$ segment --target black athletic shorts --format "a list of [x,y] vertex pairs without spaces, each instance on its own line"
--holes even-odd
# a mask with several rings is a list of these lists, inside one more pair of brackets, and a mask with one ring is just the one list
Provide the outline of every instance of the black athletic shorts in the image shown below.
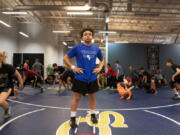
[[175,76],[174,81],[171,80],[169,83],[169,84],[172,89],[176,88],[176,84],[175,86],[176,83],[180,83],[180,75],[176,75],[178,76]]
[[84,94],[90,93],[94,93],[98,91],[98,87],[97,80],[96,80],[92,82],[85,82],[75,79],[73,81],[72,91],[85,95]]
[[180,83],[180,75],[179,73],[176,77],[175,75],[175,79],[174,79],[176,83]]

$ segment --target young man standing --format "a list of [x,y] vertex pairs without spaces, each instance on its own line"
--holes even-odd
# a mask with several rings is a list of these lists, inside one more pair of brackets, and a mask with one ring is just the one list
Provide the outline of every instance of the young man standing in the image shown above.
[[[64,57],[64,61],[75,73],[75,81],[74,79],[72,90],[74,91],[74,95],[72,100],[71,109],[71,114],[70,125],[73,129],[77,127],[76,120],[76,112],[78,105],[80,99],[82,95],[87,94],[88,94],[91,114],[91,121],[96,124],[98,121],[95,115],[96,102],[95,99],[95,92],[98,91],[97,76],[97,75],[101,70],[104,64],[104,60],[100,49],[92,43],[93,36],[94,34],[93,30],[89,29],[83,29],[81,33],[82,40],[85,42],[81,44],[74,46]],[[72,57],[76,57],[76,59],[77,67],[73,65],[70,61],[70,57],[71,59]],[[96,57],[99,58],[100,62],[99,66],[96,69]]]
[[42,75],[43,71],[43,67],[44,68],[42,64],[40,62],[38,58],[37,59],[36,57],[35,62],[32,67],[34,72],[39,73],[37,74]]
[[170,85],[173,90],[175,95],[171,98],[174,99],[180,98],[179,93],[178,95],[178,91],[176,87],[176,77],[179,73],[178,72],[180,68],[180,66],[173,63],[174,62],[170,59],[169,58],[166,62],[166,66],[171,67],[174,72],[174,74],[172,76],[170,83]]

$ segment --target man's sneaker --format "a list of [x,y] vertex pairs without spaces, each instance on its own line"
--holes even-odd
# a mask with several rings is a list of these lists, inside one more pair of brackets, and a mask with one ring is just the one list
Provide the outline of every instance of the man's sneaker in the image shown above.
[[172,97],[173,100],[180,99],[180,96],[176,94]]
[[11,113],[11,107],[8,108],[8,109],[4,111],[3,119],[6,119],[10,117]]
[[76,123],[76,117],[71,117],[70,122],[71,129],[72,128],[77,128],[78,126]]
[[93,124],[97,124],[98,122],[97,118],[96,118],[95,114],[91,114],[91,120]]

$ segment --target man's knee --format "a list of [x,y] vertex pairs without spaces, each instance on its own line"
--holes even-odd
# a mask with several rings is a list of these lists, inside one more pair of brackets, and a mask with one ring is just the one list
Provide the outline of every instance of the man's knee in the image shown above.
[[2,106],[3,105],[5,101],[0,99],[0,106]]

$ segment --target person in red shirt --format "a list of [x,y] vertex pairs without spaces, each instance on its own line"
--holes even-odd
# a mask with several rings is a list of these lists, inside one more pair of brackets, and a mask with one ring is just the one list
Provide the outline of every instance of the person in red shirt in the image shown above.
[[39,72],[37,73],[31,70],[29,70],[24,73],[26,77],[26,79],[24,84],[25,86],[26,82],[31,82],[33,87],[36,87],[41,88],[41,93],[43,93],[43,85],[42,87],[43,83],[43,79],[40,73]]
[[24,73],[25,81],[24,79],[24,84],[25,86],[26,82],[31,82],[29,81],[35,80],[35,76],[37,76],[37,73],[31,70],[28,70],[22,69],[25,70]]
[[25,76],[29,78],[34,78],[37,74],[37,73],[31,70],[29,70],[25,72]]
[[28,74],[29,66],[29,61],[30,60],[26,59],[23,67],[24,72],[23,73],[23,80],[24,84],[27,77],[26,75]]
[[102,74],[103,76],[104,74],[107,78],[107,89],[114,87],[115,87],[116,77],[116,72],[115,74],[114,70],[110,64],[108,62],[107,66],[108,70],[107,72]]

